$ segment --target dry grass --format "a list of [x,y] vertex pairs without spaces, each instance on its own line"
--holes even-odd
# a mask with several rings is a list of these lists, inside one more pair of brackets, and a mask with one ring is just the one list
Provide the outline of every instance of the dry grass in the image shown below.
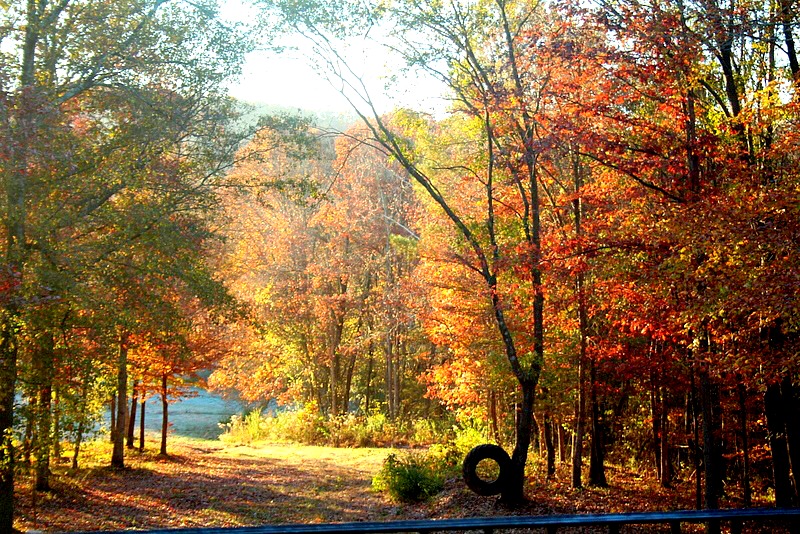
[[[18,485],[18,528],[55,531],[110,530],[191,527],[225,527],[291,523],[374,521],[520,514],[529,515],[586,512],[614,512],[692,508],[691,480],[671,489],[659,488],[653,480],[616,466],[609,466],[610,489],[570,489],[568,467],[562,466],[555,480],[544,480],[537,465],[531,469],[527,491],[531,503],[513,511],[499,506],[495,498],[479,497],[468,490],[460,479],[449,480],[443,493],[431,502],[414,505],[398,505],[372,490],[371,481],[390,449],[340,449],[292,445],[259,444],[254,446],[227,447],[214,441],[174,438],[171,444],[172,457],[164,459],[153,453],[130,453],[124,471],[107,467],[111,452],[108,443],[95,443],[86,451],[83,468],[72,473],[63,466],[55,466],[52,493],[31,493],[30,482],[23,477]],[[736,506],[735,500],[725,506]]]

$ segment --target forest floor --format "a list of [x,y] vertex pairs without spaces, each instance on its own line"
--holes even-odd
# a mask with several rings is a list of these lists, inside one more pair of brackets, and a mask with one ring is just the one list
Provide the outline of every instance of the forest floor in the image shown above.
[[396,504],[371,488],[371,478],[377,473],[390,449],[343,449],[289,445],[227,446],[217,441],[180,438],[171,443],[168,459],[149,451],[128,453],[125,470],[107,467],[111,449],[106,443],[92,445],[84,454],[82,467],[75,472],[66,468],[68,464],[55,466],[51,493],[32,492],[30,482],[22,476],[18,484],[17,529],[49,532],[196,527],[226,527],[284,523],[375,521],[503,515],[535,515],[559,513],[612,512],[683,509],[693,507],[693,481],[686,481],[672,489],[661,489],[653,479],[619,467],[608,466],[609,488],[570,489],[568,467],[563,465],[555,480],[547,481],[535,468],[526,491],[531,503],[514,511],[502,508],[495,498],[479,497],[467,489],[459,477],[448,481],[444,492],[429,502],[415,505]]

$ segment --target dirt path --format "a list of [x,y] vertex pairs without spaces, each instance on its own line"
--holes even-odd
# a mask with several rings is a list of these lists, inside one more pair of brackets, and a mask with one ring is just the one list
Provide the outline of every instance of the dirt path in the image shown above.
[[120,471],[105,467],[91,467],[72,474],[59,474],[53,478],[54,491],[49,494],[37,493],[35,503],[27,483],[23,481],[18,494],[18,528],[52,531],[255,525],[272,523],[375,520],[392,519],[398,508],[371,489],[371,479],[389,451],[377,449],[348,450],[313,447],[282,446],[221,448],[212,446],[174,446],[172,458],[166,460],[150,455],[131,454],[127,461],[129,468]]
[[665,510],[691,507],[690,493],[686,488],[666,490],[624,471],[611,469],[612,488],[575,491],[568,487],[568,472],[560,473],[555,481],[543,481],[534,472],[527,491],[532,503],[521,509],[511,510],[499,508],[494,498],[479,497],[471,493],[459,478],[449,481],[444,492],[432,502],[412,506],[396,504],[371,489],[371,480],[390,451],[386,449],[339,449],[290,445],[269,445],[261,447],[227,447],[212,441],[190,441],[172,445],[172,457],[164,460],[151,453],[129,454],[125,471],[105,467],[110,453],[104,450],[87,453],[86,467],[72,473],[57,468],[53,480],[53,493],[32,495],[29,482],[23,479],[18,483],[17,528],[50,532],[195,527],[224,527],[290,523],[373,521],[496,515]]

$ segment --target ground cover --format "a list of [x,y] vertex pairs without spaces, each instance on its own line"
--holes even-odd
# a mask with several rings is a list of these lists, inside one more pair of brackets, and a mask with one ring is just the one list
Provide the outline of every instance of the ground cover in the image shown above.
[[518,510],[502,509],[494,499],[473,495],[456,476],[447,482],[444,492],[429,502],[413,505],[397,504],[371,488],[371,481],[390,449],[353,449],[267,444],[251,446],[225,446],[217,441],[175,438],[171,444],[172,456],[163,459],[151,452],[129,454],[124,471],[106,467],[110,453],[106,443],[93,444],[86,452],[82,469],[72,472],[57,463],[51,493],[32,493],[28,482],[22,477],[18,486],[18,528],[23,530],[62,531],[180,527],[245,526],[271,523],[369,521],[498,515],[667,510],[692,507],[690,480],[673,489],[662,489],[645,477],[620,467],[609,467],[610,489],[571,490],[566,465],[555,480],[547,481],[533,467],[527,492],[532,502]]

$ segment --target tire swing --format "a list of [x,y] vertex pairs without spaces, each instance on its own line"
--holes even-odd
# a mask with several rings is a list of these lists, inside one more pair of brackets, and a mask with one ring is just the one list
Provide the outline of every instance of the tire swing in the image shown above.
[[[482,496],[491,496],[500,494],[506,489],[507,481],[511,467],[511,459],[506,451],[500,446],[493,444],[485,444],[474,447],[465,457],[462,468],[463,476],[466,485],[475,493]],[[484,460],[491,460],[499,465],[499,474],[495,480],[486,480],[480,477],[477,472],[478,464]]]

